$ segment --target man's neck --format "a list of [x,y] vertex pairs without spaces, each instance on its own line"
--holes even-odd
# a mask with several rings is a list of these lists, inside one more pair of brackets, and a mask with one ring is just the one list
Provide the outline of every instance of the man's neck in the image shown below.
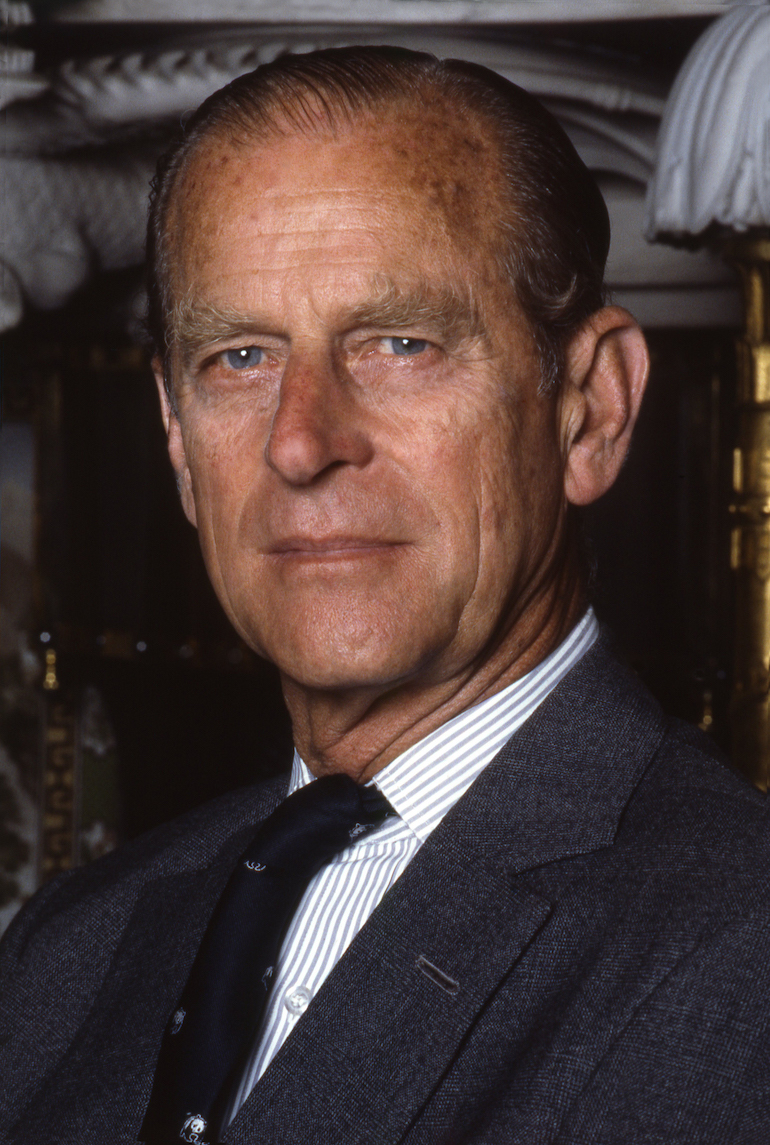
[[355,688],[337,691],[306,688],[289,679],[283,678],[284,695],[292,718],[295,747],[315,776],[343,771],[359,782],[366,782],[392,760],[453,717],[498,692],[531,671],[563,641],[581,617],[586,607],[581,584],[575,584],[572,592],[556,594],[552,599],[527,610],[482,660],[447,678],[433,682],[404,682],[389,688]]

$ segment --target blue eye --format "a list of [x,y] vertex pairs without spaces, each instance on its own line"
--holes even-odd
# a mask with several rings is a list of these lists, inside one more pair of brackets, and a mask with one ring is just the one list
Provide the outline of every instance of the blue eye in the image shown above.
[[263,358],[263,351],[258,347],[250,346],[225,351],[224,356],[228,366],[236,370],[241,370],[255,367],[260,364]]
[[426,340],[403,337],[390,337],[385,340],[389,345],[394,355],[401,356],[409,356],[418,354],[422,352],[427,348],[428,344]]

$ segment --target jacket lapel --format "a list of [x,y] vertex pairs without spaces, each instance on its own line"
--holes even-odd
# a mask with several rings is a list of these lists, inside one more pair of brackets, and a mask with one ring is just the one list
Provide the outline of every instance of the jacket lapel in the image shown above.
[[380,1145],[399,1139],[451,1060],[480,1007],[548,917],[550,904],[524,888],[512,887],[505,865],[495,856],[484,862],[470,862],[460,850],[426,845],[425,852],[408,867],[331,974],[224,1137],[228,1142],[285,1141],[295,1142],[375,1141]]
[[[428,840],[336,966],[226,1133],[225,1140],[237,1145],[272,1139],[329,1145],[333,1142],[384,1145],[401,1139],[448,1069],[481,1010],[528,947],[546,937],[553,904],[526,884],[526,871],[612,845],[622,812],[663,736],[664,720],[654,700],[609,655],[603,640],[584,658],[496,757]],[[527,1032],[510,1029],[512,1041]]]
[[285,792],[285,780],[255,793],[243,792],[237,815],[223,816],[223,822],[210,824],[208,844],[184,835],[173,853],[163,855],[164,869],[173,871],[150,880],[140,891],[107,974],[89,1013],[59,1068],[49,1076],[7,1138],[22,1145],[32,1141],[50,1141],[50,1125],[57,1125],[57,1145],[116,1139],[116,1126],[121,1127],[120,1140],[135,1140],[149,1096],[162,1034],[174,1005],[181,992],[210,917],[236,861],[255,831],[255,824],[270,812]]

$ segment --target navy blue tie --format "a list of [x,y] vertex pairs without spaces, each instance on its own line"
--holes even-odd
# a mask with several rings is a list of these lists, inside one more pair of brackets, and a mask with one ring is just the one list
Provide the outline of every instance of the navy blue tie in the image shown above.
[[382,822],[391,808],[375,786],[360,786],[347,776],[333,775],[320,778],[291,794],[263,823],[234,870],[211,919],[185,987],[164,1034],[149,1104],[138,1139],[148,1145],[176,1145],[180,1142],[213,1143],[219,1139],[230,1096],[258,1030],[286,927],[311,877],[337,853]]

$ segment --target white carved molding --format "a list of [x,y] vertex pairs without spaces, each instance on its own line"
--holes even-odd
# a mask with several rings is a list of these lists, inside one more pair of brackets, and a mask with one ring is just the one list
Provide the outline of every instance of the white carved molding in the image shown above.
[[53,309],[63,304],[77,288],[101,269],[118,269],[140,264],[143,254],[147,196],[156,156],[142,148],[122,148],[95,158],[84,155],[62,158],[5,155],[0,161],[3,185],[5,224],[0,235],[0,329],[9,329],[21,320],[25,300],[42,309]]
[[47,89],[49,85],[46,79],[34,73],[34,53],[22,49],[3,47],[0,51],[0,109],[19,100],[31,99]]
[[147,192],[162,134],[213,91],[236,76],[287,50],[302,51],[334,44],[395,42],[444,56],[462,56],[490,67],[541,97],[561,121],[589,167],[596,172],[608,202],[614,233],[608,281],[619,302],[634,304],[641,320],[649,324],[698,324],[711,320],[738,321],[729,271],[711,256],[651,247],[642,240],[644,192],[653,170],[656,135],[667,93],[646,75],[590,51],[543,49],[446,29],[441,33],[402,28],[397,34],[365,29],[353,36],[333,30],[282,30],[280,34],[242,28],[203,33],[168,50],[70,62],[51,75],[49,89],[33,99],[17,100],[6,109],[5,152],[0,158],[0,175],[5,193],[5,227],[0,238],[0,330],[19,322],[25,301],[44,309],[60,305],[96,271],[138,265],[142,259]]
[[428,24],[499,24],[637,19],[680,16],[713,16],[722,14],[731,7],[733,0],[577,0],[281,0],[280,4],[272,0],[76,0],[57,11],[56,19],[70,21],[258,21],[263,24],[340,22],[344,25],[374,23],[389,25]]
[[770,6],[740,6],[709,27],[691,51],[672,89],[661,127],[655,174],[649,185],[645,230],[650,240],[698,235],[714,223],[741,232],[751,227],[770,226]]
[[0,23],[5,28],[13,28],[33,23],[34,16],[30,5],[22,0],[0,0]]
[[[38,95],[48,87],[47,80],[34,74],[34,53],[4,42],[0,46],[0,109],[18,100],[31,98]],[[0,0],[0,25],[4,30],[9,30],[32,23],[34,19],[33,14],[28,4],[11,0]]]
[[[31,106],[13,108],[6,118],[5,149],[15,153],[57,152],[113,139],[116,134],[148,128],[153,122],[175,121],[231,79],[288,51],[301,52],[327,46],[384,42],[381,33],[363,31],[354,37],[334,32],[272,36],[217,33],[206,40],[161,53],[135,53],[117,58],[113,56],[66,62],[52,78],[48,95]],[[637,174],[646,181],[652,165],[655,133],[665,106],[665,92],[641,75],[630,74],[598,56],[480,40],[458,35],[406,31],[392,39],[403,46],[432,52],[441,57],[459,55],[494,69],[554,106],[588,137],[598,133],[610,148],[613,144],[629,154],[642,152],[644,170]]]

